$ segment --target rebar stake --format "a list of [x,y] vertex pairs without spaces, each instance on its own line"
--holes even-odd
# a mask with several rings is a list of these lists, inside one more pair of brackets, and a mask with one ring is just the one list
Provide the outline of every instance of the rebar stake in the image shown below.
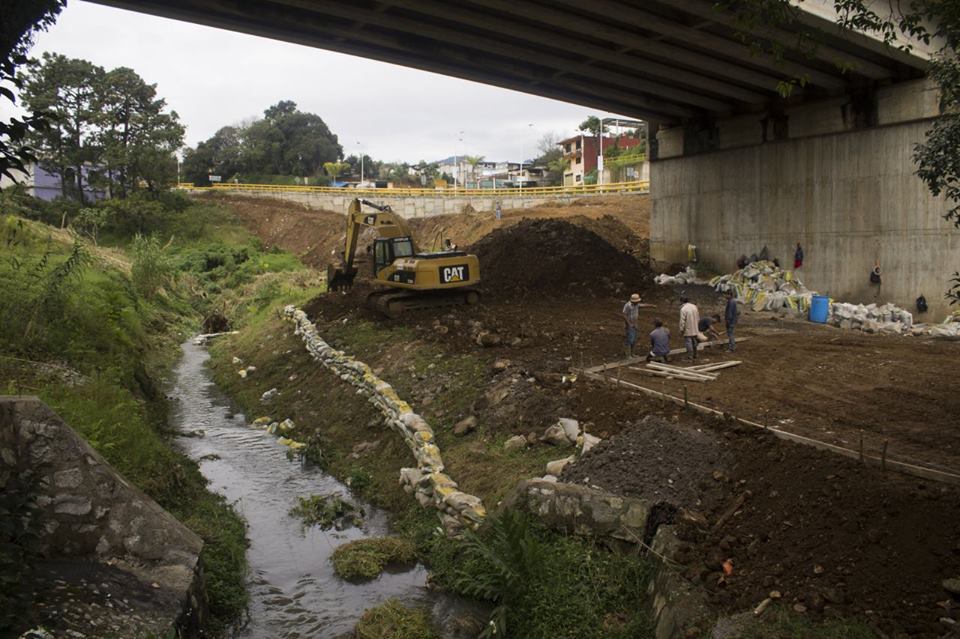
[[881,467],[883,472],[886,472],[887,468],[886,467],[887,452],[889,440],[884,440],[882,447],[881,460]]

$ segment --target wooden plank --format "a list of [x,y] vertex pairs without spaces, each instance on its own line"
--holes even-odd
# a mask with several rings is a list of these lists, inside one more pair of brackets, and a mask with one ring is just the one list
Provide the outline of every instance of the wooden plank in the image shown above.
[[685,381],[707,382],[713,380],[703,377],[695,377],[683,375],[682,373],[652,369],[635,367],[626,367],[629,370],[670,379],[679,379]]
[[647,363],[647,368],[666,371],[675,374],[699,379],[714,380],[718,377],[716,374],[698,372],[674,366],[662,364],[654,362]]
[[584,369],[583,373],[600,373],[604,371],[616,368],[623,367],[638,363],[644,361],[645,357],[635,356],[626,359],[590,367]]
[[742,361],[729,361],[717,363],[701,365],[689,367],[688,370],[700,372],[711,372],[740,365]]
[[[728,341],[718,341],[704,342],[698,344],[698,351],[707,348],[715,346],[728,346]],[[685,347],[681,348],[672,349],[669,354],[672,355],[683,354],[687,352]],[[742,338],[737,338],[735,343],[739,344],[750,340],[750,337],[746,337]]]
[[[741,423],[768,431],[779,438],[831,452],[855,459],[860,459],[860,453],[857,451],[772,427],[768,427],[752,421],[737,417],[732,417]],[[595,374],[585,373],[588,378],[607,381],[642,393],[649,396],[669,401],[681,406],[686,406],[705,414],[724,416],[724,412],[671,395],[657,391],[626,381],[607,378]],[[956,485],[960,485],[960,472],[943,471],[905,462],[895,461],[888,458],[885,462],[887,468],[909,475]],[[884,460],[872,455],[863,455],[864,463],[880,467]]]

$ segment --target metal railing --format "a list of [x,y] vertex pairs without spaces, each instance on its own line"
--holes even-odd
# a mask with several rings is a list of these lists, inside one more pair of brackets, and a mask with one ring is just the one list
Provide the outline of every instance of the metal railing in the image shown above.
[[289,192],[331,194],[347,196],[412,197],[507,197],[591,194],[642,193],[649,192],[649,181],[630,181],[614,183],[572,186],[482,189],[447,188],[359,188],[264,184],[226,183],[214,184],[208,187],[198,187],[190,183],[181,183],[178,188],[186,190],[208,191]]

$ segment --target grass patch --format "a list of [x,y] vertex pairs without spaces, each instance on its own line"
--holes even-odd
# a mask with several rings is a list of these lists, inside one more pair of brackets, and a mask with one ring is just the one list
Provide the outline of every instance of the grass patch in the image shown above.
[[356,626],[355,633],[356,639],[435,639],[439,636],[431,626],[427,611],[420,609],[408,608],[396,599],[389,599],[384,603],[365,612]]
[[815,621],[807,617],[794,613],[782,605],[772,608],[756,623],[737,636],[737,639],[876,639],[878,636],[869,626],[862,622],[848,619],[823,619]]
[[[122,249],[133,248],[130,237],[116,239],[118,248],[108,249],[76,239],[62,230],[8,215],[0,226],[4,250],[0,258],[0,346],[0,392],[36,394],[56,411],[120,473],[202,537],[204,544],[205,595],[210,612],[206,635],[225,635],[246,607],[245,523],[227,502],[206,490],[206,483],[197,466],[170,445],[162,378],[179,355],[178,345],[198,324],[196,309],[203,307],[202,293],[190,287],[190,273],[172,272],[166,266],[174,253],[176,242],[164,247],[152,240],[149,247],[153,262],[140,264],[144,246],[129,257]],[[205,234],[230,224],[224,211],[204,208],[179,210],[168,230],[183,231],[177,224],[193,224],[192,242],[203,243]],[[263,277],[292,277],[291,258],[279,256],[265,266],[284,273],[253,273],[245,291],[254,291]],[[136,285],[133,277],[150,275],[148,286]],[[242,233],[225,232],[222,237],[250,238],[241,228]],[[262,289],[260,305],[269,296],[274,292]],[[282,295],[286,280],[277,283]],[[212,213],[209,227],[203,216]]]
[[612,553],[590,542],[550,532],[524,515],[508,511],[476,534],[468,533],[464,541],[450,540],[438,535],[429,540],[433,583],[446,590],[491,601],[496,605],[489,624],[481,637],[508,636],[529,639],[631,639],[653,636],[649,620],[637,604],[646,600],[646,589],[652,576],[652,566],[635,556]]
[[324,530],[334,528],[341,530],[349,526],[361,526],[364,510],[334,494],[329,495],[312,495],[308,497],[298,497],[298,503],[290,511],[290,515],[299,518],[306,525],[317,525]]
[[337,548],[332,557],[335,572],[342,578],[352,581],[374,579],[389,565],[413,563],[416,559],[416,548],[410,540],[398,537],[382,537],[361,539],[348,543]]

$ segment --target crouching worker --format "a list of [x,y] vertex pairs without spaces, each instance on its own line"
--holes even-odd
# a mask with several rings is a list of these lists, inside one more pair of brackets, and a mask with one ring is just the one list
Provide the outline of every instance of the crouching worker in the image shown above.
[[718,331],[713,327],[720,324],[720,316],[716,314],[714,315],[700,319],[698,326],[699,332],[705,335],[708,340],[718,340],[720,337]]
[[669,330],[663,326],[663,322],[659,319],[654,319],[654,330],[649,334],[651,349],[646,358],[647,361],[655,361],[665,363],[669,361],[670,348],[669,339]]

